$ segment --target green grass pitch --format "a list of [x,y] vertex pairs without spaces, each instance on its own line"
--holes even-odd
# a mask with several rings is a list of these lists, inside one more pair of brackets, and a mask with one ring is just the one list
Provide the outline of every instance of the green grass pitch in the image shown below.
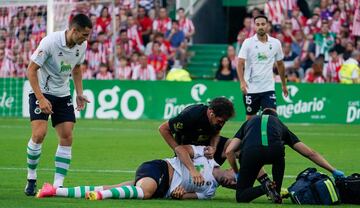
[[[124,181],[133,179],[135,170],[142,162],[154,159],[161,159],[172,156],[173,154],[160,136],[157,129],[162,121],[140,121],[78,120],[74,132],[73,155],[70,170],[65,181],[64,186],[115,184]],[[214,199],[207,201],[200,201],[150,200],[146,201],[138,200],[125,200],[87,201],[83,199],[54,198],[38,199],[31,197],[26,197],[23,192],[26,178],[26,145],[31,134],[29,122],[25,119],[0,118],[0,145],[1,149],[0,170],[0,207],[152,207],[238,207],[242,206],[249,207],[265,207],[274,206],[264,197],[260,198],[249,204],[237,204],[234,197],[234,191],[219,187]],[[289,128],[304,142],[319,152],[336,167],[348,174],[360,171],[359,159],[360,155],[360,125],[355,125],[311,124],[307,125],[289,124]],[[54,129],[49,125],[49,130],[44,143],[38,171],[38,184],[39,188],[44,182],[52,182],[54,169],[54,155],[57,145],[57,139]],[[289,186],[295,179],[296,174],[308,167],[315,167],[315,165],[287,147],[286,152],[286,167],[284,183],[285,187]],[[222,135],[232,137],[242,123],[229,121],[222,131]],[[296,206],[291,204],[290,200],[285,200],[283,207]],[[317,168],[323,172],[328,174],[325,170]],[[266,167],[266,171],[270,172],[270,168]]]

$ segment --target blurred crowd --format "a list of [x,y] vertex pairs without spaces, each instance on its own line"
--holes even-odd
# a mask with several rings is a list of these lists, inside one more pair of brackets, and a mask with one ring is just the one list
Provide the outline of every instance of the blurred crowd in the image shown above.
[[[349,66],[358,65],[360,58],[360,13],[359,0],[327,0],[313,1],[318,4],[309,6],[301,0],[268,0],[262,9],[254,8],[243,21],[243,26],[237,35],[237,42],[227,47],[227,55],[220,58],[218,70],[215,75],[215,80],[237,80],[236,68],[237,64],[237,54],[244,40],[256,34],[254,26],[253,17],[263,13],[269,18],[268,33],[282,42],[286,75],[289,82],[308,82],[312,83],[337,82],[350,83],[359,82],[359,71],[353,70]],[[81,12],[89,15],[94,26],[90,35],[86,56],[86,60],[81,66],[85,79],[108,79],[161,80],[165,78],[167,72],[173,67],[178,68],[186,65],[189,59],[188,47],[192,42],[192,37],[195,32],[194,24],[186,16],[183,8],[176,10],[176,20],[170,18],[168,9],[154,0],[116,0],[115,4],[84,1],[78,2],[71,15]],[[46,34],[46,5],[42,6],[0,7],[0,77],[24,77],[32,53],[41,40]],[[276,66],[274,66],[274,77],[278,80]]]
[[[176,11],[178,19],[174,20],[169,17],[167,8],[157,4],[155,0],[138,0],[134,1],[118,0],[114,4],[95,1],[82,1],[77,3],[70,17],[80,12],[88,15],[93,23],[93,28],[90,35],[86,56],[86,60],[81,66],[84,79],[121,79],[144,80],[160,80],[164,79],[167,71],[176,63],[183,66],[187,64],[188,56],[187,48],[195,32],[194,26],[191,20],[186,18],[184,9],[180,8]],[[46,33],[46,6],[27,6],[25,7],[10,7],[0,8],[0,77],[24,77],[29,58],[41,39]]]
[[[253,18],[262,13],[268,17],[270,22],[268,32],[272,36],[280,40],[283,48],[287,80],[291,82],[321,83],[328,82],[336,83],[340,82],[345,83],[350,83],[359,82],[359,68],[351,67],[359,64],[360,60],[360,23],[359,0],[326,0],[314,1],[319,4],[314,6],[312,10],[307,5],[295,0],[273,0],[265,3],[264,11],[254,7],[249,16],[245,18],[243,23],[244,27],[239,31],[236,46],[236,52],[240,49],[243,41],[255,34]],[[236,66],[236,58],[233,47],[229,45],[228,52],[228,61],[222,60],[222,65],[226,64],[230,61],[233,67]],[[280,81],[277,71],[275,65],[274,70],[277,80]],[[302,6],[301,10],[298,6]]]

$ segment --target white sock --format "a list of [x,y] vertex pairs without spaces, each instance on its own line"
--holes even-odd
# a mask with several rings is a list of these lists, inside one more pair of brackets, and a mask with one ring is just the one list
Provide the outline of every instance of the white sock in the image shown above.
[[30,138],[30,139],[27,146],[27,171],[28,171],[27,175],[27,179],[36,179],[37,177],[36,169],[40,159],[41,151],[42,144],[37,144],[32,141],[32,138]]
[[73,198],[85,198],[85,196],[86,192],[91,191],[101,191],[103,190],[103,186],[77,186],[79,187],[61,188],[57,188],[56,191],[56,196],[59,196]]
[[58,147],[55,156],[55,165],[56,169],[55,172],[54,181],[53,185],[55,188],[63,186],[63,182],[69,168],[71,159],[71,146],[64,146],[58,145]]
[[140,187],[136,186],[121,186],[121,187],[109,189],[109,190],[100,191],[101,196],[102,194],[102,199],[112,198],[115,199],[142,199],[144,198],[144,194],[142,189]]

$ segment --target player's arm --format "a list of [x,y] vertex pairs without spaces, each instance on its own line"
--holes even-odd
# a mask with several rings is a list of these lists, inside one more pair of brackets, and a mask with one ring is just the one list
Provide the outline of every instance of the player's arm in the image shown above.
[[198,195],[196,193],[190,192],[192,193],[187,193],[184,188],[181,185],[177,187],[171,192],[171,197],[174,199],[198,199]]
[[294,144],[293,149],[305,157],[309,159],[316,164],[332,173],[335,171],[335,168],[332,166],[330,164],[323,156],[314,150],[312,149],[302,142],[297,142],[299,143]]
[[82,76],[82,71],[81,73],[80,65],[76,65],[73,70],[72,73],[72,75],[76,92],[77,96],[76,98],[77,106],[77,110],[83,110],[85,106],[85,103],[89,103],[89,101],[83,94]]
[[249,52],[249,41],[246,39],[243,43],[238,55],[238,59],[237,72],[240,83],[240,86],[241,90],[245,96],[247,93],[247,85],[244,76],[245,65],[245,61]]
[[198,199],[198,197],[196,193],[185,193],[182,197],[181,199],[185,200],[188,199]]
[[338,171],[332,166],[330,164],[324,157],[315,151],[299,140],[297,136],[286,127],[284,125],[283,130],[283,139],[287,145],[288,145],[296,151],[316,164],[332,173],[334,175],[340,172],[343,174],[341,171]]
[[191,145],[179,145],[175,148],[175,152],[180,161],[182,162],[189,171],[194,183],[195,184],[199,186],[203,185],[204,183],[204,179],[203,177],[196,169],[191,158],[194,157],[194,151]]
[[169,146],[170,146],[174,151],[178,144],[175,139],[173,135],[169,126],[169,122],[167,121],[160,125],[159,130],[159,131],[161,135]]
[[279,73],[282,85],[282,90],[285,96],[286,96],[287,98],[288,92],[286,85],[285,68],[283,60],[281,60],[276,62],[278,71]]
[[244,78],[245,59],[241,58],[240,59],[239,57],[238,62],[237,72],[240,83],[240,87],[243,93],[246,94],[247,94],[247,86],[246,82]]
[[227,159],[231,167],[235,173],[238,173],[239,170],[236,161],[236,152],[238,151],[240,147],[241,141],[239,138],[233,138],[227,148],[225,152]]
[[277,66],[277,70],[278,70],[282,85],[282,90],[286,98],[288,95],[288,91],[286,85],[285,68],[283,60],[284,56],[284,55],[280,41],[277,41],[278,45],[277,47],[277,51],[275,55],[276,64]]
[[211,138],[210,142],[210,146],[207,146],[204,150],[204,155],[206,158],[211,159],[213,158],[216,151],[216,148],[219,142],[220,138],[220,132],[218,133],[214,136]]
[[27,76],[29,80],[31,86],[36,98],[39,102],[39,106],[42,112],[46,114],[51,114],[53,113],[51,104],[45,97],[41,91],[39,84],[37,72],[40,68],[40,66],[34,62],[32,61],[30,61],[27,71]]

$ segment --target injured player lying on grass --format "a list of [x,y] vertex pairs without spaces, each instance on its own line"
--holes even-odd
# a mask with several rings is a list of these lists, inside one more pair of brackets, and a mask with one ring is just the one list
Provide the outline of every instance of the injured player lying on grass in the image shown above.
[[111,186],[81,186],[69,188],[54,188],[51,184],[45,183],[39,191],[37,195],[38,198],[55,196],[79,198],[85,198],[90,200],[117,199],[140,199],[163,198],[186,199],[208,199],[213,197],[218,186],[221,185],[230,188],[235,188],[236,184],[234,174],[232,170],[221,170],[218,164],[212,159],[207,159],[204,155],[204,146],[180,145],[175,150],[177,157],[161,160],[155,160],[146,162],[140,165],[137,170],[135,176],[135,181],[131,181]]

